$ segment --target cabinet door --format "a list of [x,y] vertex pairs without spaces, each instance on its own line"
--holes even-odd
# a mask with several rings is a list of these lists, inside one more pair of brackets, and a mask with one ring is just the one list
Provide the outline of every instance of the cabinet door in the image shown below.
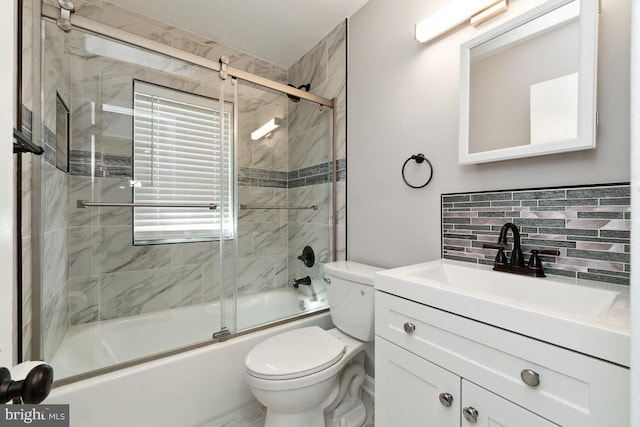
[[[462,407],[462,427],[468,427],[548,427],[557,425],[507,400],[463,379],[462,382],[462,394],[463,398]],[[474,422],[473,415],[476,415]],[[471,415],[476,410],[475,414]]]
[[[460,377],[381,338],[375,337],[375,354],[376,390],[375,407],[376,427],[451,427],[460,425]],[[452,400],[449,406],[445,395],[450,395]]]

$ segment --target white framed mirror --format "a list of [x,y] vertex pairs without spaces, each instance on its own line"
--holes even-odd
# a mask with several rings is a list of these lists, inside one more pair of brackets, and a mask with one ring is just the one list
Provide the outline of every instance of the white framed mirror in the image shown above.
[[597,48],[598,30],[598,0],[552,0],[461,45],[460,74],[459,164],[480,163],[595,148]]

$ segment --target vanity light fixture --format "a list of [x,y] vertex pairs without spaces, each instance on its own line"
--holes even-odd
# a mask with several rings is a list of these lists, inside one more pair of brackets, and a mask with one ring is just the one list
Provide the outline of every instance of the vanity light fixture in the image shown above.
[[474,15],[470,19],[470,24],[475,27],[480,25],[485,22],[508,10],[508,4],[507,0],[502,0],[494,5]]
[[507,0],[450,0],[447,4],[432,15],[419,22],[415,28],[415,39],[422,43],[425,43],[449,31],[464,22],[471,19],[471,25],[478,25],[483,22],[494,17],[508,9]]
[[255,141],[259,140],[267,135],[276,129],[281,125],[281,118],[274,117],[267,122],[251,133],[251,139]]

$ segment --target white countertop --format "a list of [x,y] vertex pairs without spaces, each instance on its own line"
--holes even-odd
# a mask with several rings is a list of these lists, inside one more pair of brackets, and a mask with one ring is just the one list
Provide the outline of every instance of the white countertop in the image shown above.
[[376,272],[374,283],[375,289],[549,343],[628,367],[630,363],[630,310],[629,287],[598,282],[557,277],[535,278],[494,271],[488,266],[445,260],[438,260],[430,262]]

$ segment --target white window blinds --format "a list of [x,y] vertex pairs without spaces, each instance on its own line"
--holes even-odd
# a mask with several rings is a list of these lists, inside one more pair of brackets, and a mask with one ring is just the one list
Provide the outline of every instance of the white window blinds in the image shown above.
[[232,237],[232,152],[231,135],[232,109],[230,104],[225,103],[222,115],[220,101],[138,81],[134,81],[134,129],[133,194],[134,203],[183,204],[218,204],[218,210],[202,208],[158,208],[134,207],[133,231],[135,244],[146,244],[212,240]]

